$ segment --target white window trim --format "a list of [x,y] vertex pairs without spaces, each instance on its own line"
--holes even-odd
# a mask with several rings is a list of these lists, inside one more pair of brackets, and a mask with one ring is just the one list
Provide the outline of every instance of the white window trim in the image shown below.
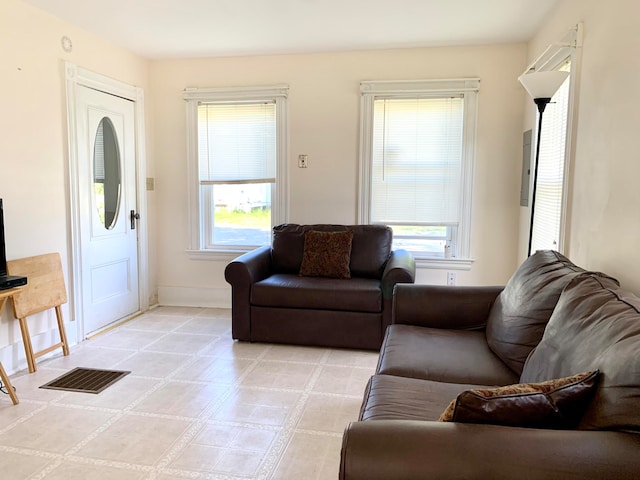
[[272,202],[272,226],[285,223],[289,217],[288,139],[287,108],[288,85],[276,85],[264,87],[195,88],[186,88],[182,96],[187,103],[187,150],[188,172],[188,220],[189,242],[187,252],[192,259],[203,260],[227,260],[254,248],[248,247],[228,247],[212,249],[203,248],[204,231],[200,221],[201,209],[198,171],[197,116],[197,110],[199,102],[232,101],[254,101],[267,100],[276,102],[276,131],[277,139],[276,192]]
[[[550,71],[555,70],[561,66],[568,58],[571,62],[571,69],[569,72],[569,90],[567,110],[567,122],[565,136],[565,147],[562,186],[562,190],[557,248],[558,252],[565,253],[568,198],[570,168],[572,156],[573,104],[575,95],[575,81],[576,75],[574,70],[575,48],[571,53],[567,53],[560,62],[547,63],[536,71]],[[535,160],[535,146],[539,133],[538,128],[538,123],[536,120],[534,130],[536,141],[532,142],[532,149],[531,158]],[[533,178],[532,176],[529,187],[529,198],[533,198]],[[532,169],[536,166],[532,164]]]
[[[544,52],[528,66],[526,72],[531,70],[538,71],[546,71],[558,69],[568,58],[571,63],[569,92],[565,146],[565,156],[563,180],[563,190],[557,251],[566,255],[570,255],[566,248],[568,244],[567,239],[568,235],[566,227],[569,221],[571,206],[569,202],[569,197],[571,185],[571,173],[575,155],[574,142],[576,125],[574,119],[576,92],[578,88],[578,74],[580,67],[581,56],[577,53],[581,51],[583,36],[583,24],[580,22],[566,32],[559,42],[548,46]],[[539,135],[536,118],[538,110],[534,109],[534,140]],[[531,176],[529,188],[529,197],[531,200],[533,193],[533,180]],[[531,144],[532,149],[531,158],[535,160],[535,140]]]
[[361,96],[360,165],[359,171],[358,224],[370,224],[371,178],[371,166],[373,135],[373,110],[374,100],[379,97],[411,97],[417,94],[463,94],[465,103],[464,114],[461,216],[458,231],[458,257],[447,259],[416,255],[416,266],[440,269],[470,269],[472,263],[471,254],[471,218],[473,173],[475,161],[475,149],[477,130],[478,95],[480,78],[403,81],[363,81],[360,86]]

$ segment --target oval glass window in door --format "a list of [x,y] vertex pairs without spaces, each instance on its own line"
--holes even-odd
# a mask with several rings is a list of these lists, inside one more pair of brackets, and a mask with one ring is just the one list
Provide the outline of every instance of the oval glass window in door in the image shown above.
[[106,229],[111,229],[115,226],[119,209],[121,193],[121,180],[120,153],[115,129],[109,117],[103,117],[99,123],[96,134],[93,158],[94,173],[93,177],[95,202],[100,220]]

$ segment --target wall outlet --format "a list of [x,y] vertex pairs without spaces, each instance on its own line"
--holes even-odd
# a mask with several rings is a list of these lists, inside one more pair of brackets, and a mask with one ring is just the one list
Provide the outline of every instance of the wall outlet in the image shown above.
[[298,156],[298,167],[301,168],[307,168],[308,166],[308,155],[304,154],[302,154]]
[[452,286],[454,286],[456,283],[456,273],[454,272],[447,272],[447,285]]

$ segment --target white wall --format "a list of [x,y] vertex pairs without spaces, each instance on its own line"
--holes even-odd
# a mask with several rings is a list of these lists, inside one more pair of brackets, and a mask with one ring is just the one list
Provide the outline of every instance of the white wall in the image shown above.
[[[7,256],[12,259],[52,252],[61,252],[68,290],[71,294],[68,272],[70,255],[66,114],[62,61],[67,61],[119,80],[146,88],[148,68],[148,62],[120,48],[109,45],[95,37],[17,0],[1,0],[0,5],[0,179],[0,195],[5,205]],[[18,325],[7,305],[0,314],[0,360],[9,372],[27,367]],[[47,346],[57,341],[54,333],[55,317],[53,313],[34,316],[30,323],[34,337],[34,347]],[[66,35],[73,40],[73,53],[65,53],[61,47],[61,37]],[[67,332],[70,339],[76,339],[76,322],[67,323]],[[67,322],[71,320],[68,304],[63,310]],[[153,197],[149,201],[153,209]],[[150,165],[151,176],[154,168]]]
[[[549,44],[561,38],[568,28],[582,20],[584,27],[584,40],[578,74],[579,81],[577,101],[575,146],[569,210],[567,254],[577,264],[590,269],[603,271],[618,278],[625,287],[640,294],[640,256],[637,251],[640,244],[640,187],[640,165],[637,141],[640,124],[640,36],[638,32],[640,17],[640,3],[636,0],[562,0],[528,47],[528,55],[532,60]],[[526,117],[525,129],[529,127],[534,114],[532,109]]]
[[[222,276],[227,261],[202,261],[189,259],[187,252],[187,183],[185,131],[185,104],[180,95],[185,87],[245,86],[285,84],[290,85],[289,108],[290,221],[298,223],[355,223],[357,218],[357,194],[359,119],[359,83],[363,80],[399,80],[468,77],[480,77],[477,154],[473,195],[472,256],[477,260],[469,272],[457,272],[458,284],[497,284],[505,282],[516,268],[521,160],[522,90],[515,78],[525,68],[526,52],[524,44],[480,47],[416,49],[296,55],[153,61],[150,68],[150,78],[156,151],[158,218],[161,234],[158,238],[158,284],[161,303],[183,303],[188,301],[213,304],[230,301],[230,291]],[[445,283],[445,271],[419,270],[418,282]],[[297,154],[309,154],[309,169],[297,169]]]

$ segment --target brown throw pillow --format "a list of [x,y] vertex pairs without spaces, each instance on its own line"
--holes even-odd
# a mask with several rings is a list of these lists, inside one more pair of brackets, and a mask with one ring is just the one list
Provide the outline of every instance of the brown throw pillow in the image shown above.
[[597,383],[599,370],[537,383],[526,383],[506,386],[493,389],[464,391],[454,400],[449,405],[441,415],[439,421],[450,422],[475,423],[522,427],[557,429],[573,428],[577,425],[584,410]]
[[305,232],[305,236],[303,256],[299,276],[315,276],[346,279],[350,278],[350,262],[353,233],[350,231],[327,232],[310,230]]

